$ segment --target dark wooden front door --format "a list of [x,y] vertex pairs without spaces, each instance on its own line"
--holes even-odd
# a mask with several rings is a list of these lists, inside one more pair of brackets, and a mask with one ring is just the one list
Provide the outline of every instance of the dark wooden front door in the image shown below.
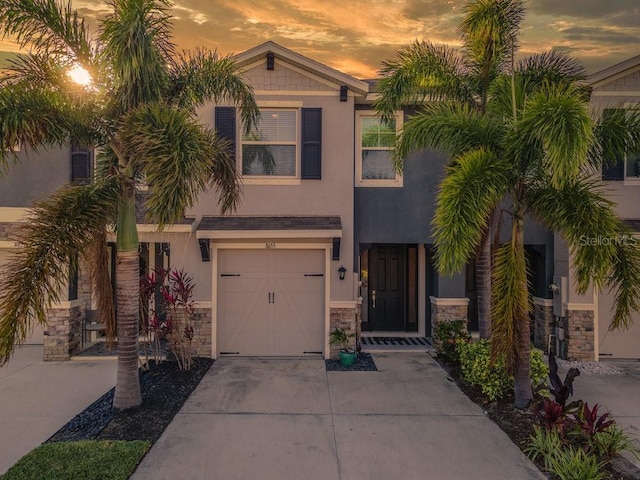
[[369,280],[368,311],[370,327],[372,331],[404,331],[406,327],[406,293],[405,289],[406,275],[406,247],[402,245],[374,245],[369,250]]

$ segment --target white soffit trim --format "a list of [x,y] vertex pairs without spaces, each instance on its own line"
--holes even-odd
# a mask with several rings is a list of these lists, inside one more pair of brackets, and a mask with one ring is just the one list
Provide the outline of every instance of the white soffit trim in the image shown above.
[[137,226],[138,232],[152,233],[191,233],[195,231],[195,221],[190,224],[174,224],[165,226],[162,230],[159,230],[159,226],[156,224],[138,224]]
[[30,208],[18,207],[0,207],[0,222],[25,222],[27,216],[30,212]]
[[432,304],[436,305],[449,306],[464,306],[468,305],[470,298],[442,298],[430,296],[430,300]]
[[360,302],[354,301],[330,301],[329,307],[331,308],[340,309],[355,309],[359,303]]
[[565,304],[567,311],[595,311],[596,309],[596,305],[592,303],[591,304],[571,303],[567,303]]
[[326,229],[322,230],[196,230],[196,237],[200,239],[232,239],[236,240],[251,239],[329,239],[337,237],[342,237],[342,230],[329,230]]
[[612,91],[606,90],[608,91],[593,91],[591,95],[594,97],[640,97],[640,91]]
[[538,297],[533,297],[533,304],[538,305],[546,307],[552,307],[553,305],[553,299],[546,299]]

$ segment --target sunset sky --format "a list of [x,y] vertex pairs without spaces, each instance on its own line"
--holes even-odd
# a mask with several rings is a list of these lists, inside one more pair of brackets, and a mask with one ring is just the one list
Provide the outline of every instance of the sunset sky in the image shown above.
[[[269,40],[359,78],[374,78],[381,62],[391,56],[398,47],[416,39],[423,39],[455,46],[457,42],[456,28],[461,18],[464,0],[296,0],[251,1],[247,0],[176,0],[173,8],[175,41],[179,48],[208,47],[224,54],[237,53]],[[568,51],[582,61],[590,73],[640,54],[640,0],[527,0],[527,17],[522,26],[520,53],[524,54],[556,48]],[[97,0],[75,0],[73,4],[92,26],[108,10],[108,6]],[[6,39],[0,41],[0,58],[17,49],[17,45]]]

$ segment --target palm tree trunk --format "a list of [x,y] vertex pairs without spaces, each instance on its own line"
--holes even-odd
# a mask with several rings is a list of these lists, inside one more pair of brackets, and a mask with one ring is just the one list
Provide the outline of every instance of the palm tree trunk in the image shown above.
[[116,300],[118,355],[116,388],[113,404],[114,408],[121,409],[131,408],[141,405],[142,401],[139,379],[138,364],[139,306],[139,275],[138,242],[135,214],[135,188],[132,182],[123,182],[123,189],[119,211],[117,231]]
[[517,343],[516,352],[514,383],[514,403],[517,408],[523,409],[527,407],[533,398],[530,371],[530,336],[528,291],[526,271],[526,260],[524,246],[524,239],[523,220],[521,215],[517,214],[514,217],[514,236],[516,255],[516,261],[520,264],[517,270],[521,275],[519,283],[522,290],[518,296],[519,303],[525,303],[517,307],[514,318],[515,339]]
[[481,246],[477,256],[476,265],[477,303],[478,326],[480,338],[490,338],[491,334],[491,253],[490,230],[487,230],[482,240]]

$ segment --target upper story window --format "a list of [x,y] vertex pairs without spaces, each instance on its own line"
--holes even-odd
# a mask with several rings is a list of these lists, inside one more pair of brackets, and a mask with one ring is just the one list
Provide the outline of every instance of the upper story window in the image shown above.
[[320,180],[322,172],[322,108],[302,108],[302,102],[271,102],[278,105],[263,105],[260,110],[261,119],[258,125],[248,133],[244,133],[241,125],[238,120],[235,107],[219,106],[215,107],[215,124],[218,135],[229,141],[232,154],[236,157],[237,166],[242,173],[245,184],[256,184],[271,183],[296,185],[302,180]]
[[92,157],[90,149],[72,142],[70,156],[71,154],[71,182],[75,184],[87,184],[91,182],[92,178]]
[[298,155],[299,149],[298,126],[298,109],[261,109],[261,119],[256,128],[242,135],[242,149],[241,159],[243,176],[260,177],[267,176],[296,178],[298,170]]
[[[614,159],[610,159],[607,165],[602,167],[602,180],[609,181],[623,181],[635,184],[640,184],[640,152],[629,153],[624,157],[618,157]],[[614,122],[615,128],[624,128],[624,116],[619,115],[625,110],[621,109],[605,109],[603,112],[604,121],[607,121],[607,115],[611,121]],[[606,148],[606,138],[604,143],[605,151],[605,155],[607,155]]]
[[402,176],[395,171],[392,159],[392,154],[396,138],[402,126],[402,112],[397,112],[394,119],[389,122],[383,122],[381,118],[370,112],[357,112],[356,117],[356,186],[402,187]]

